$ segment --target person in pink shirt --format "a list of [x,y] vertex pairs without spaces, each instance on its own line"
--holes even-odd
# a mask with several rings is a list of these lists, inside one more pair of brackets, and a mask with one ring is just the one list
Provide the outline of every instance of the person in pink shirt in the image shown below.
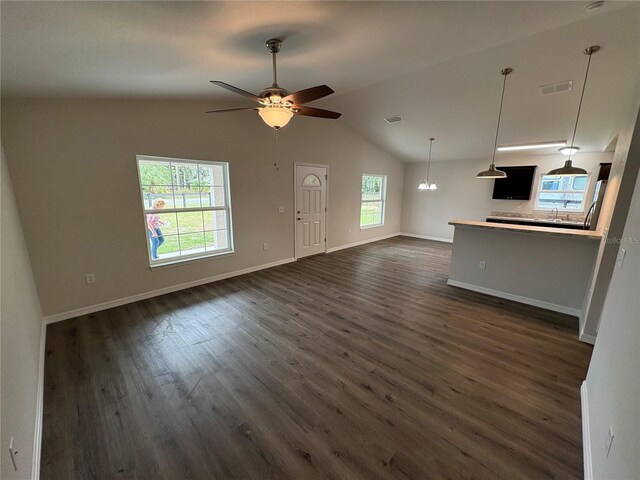
[[[151,243],[151,258],[154,260],[158,259],[157,250],[164,241],[164,237],[160,227],[166,225],[166,223],[160,220],[159,214],[155,213],[147,214],[147,221],[148,233]],[[161,198],[156,198],[153,202],[153,210],[161,210],[165,205],[165,201]]]

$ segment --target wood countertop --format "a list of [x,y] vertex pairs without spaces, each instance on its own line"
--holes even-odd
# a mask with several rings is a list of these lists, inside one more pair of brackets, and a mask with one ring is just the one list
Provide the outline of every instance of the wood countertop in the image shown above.
[[458,227],[481,228],[493,230],[501,230],[506,231],[528,233],[552,235],[566,237],[579,238],[593,240],[600,240],[602,237],[602,233],[598,231],[569,229],[564,228],[506,224],[480,221],[466,220],[452,220],[448,224]]

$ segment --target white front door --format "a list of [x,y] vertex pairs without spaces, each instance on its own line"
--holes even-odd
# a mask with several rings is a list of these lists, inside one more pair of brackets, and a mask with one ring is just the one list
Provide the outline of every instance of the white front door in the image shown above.
[[295,172],[296,187],[295,192],[296,198],[295,202],[296,206],[296,258],[301,258],[306,256],[326,252],[326,236],[325,232],[326,222],[327,167],[296,165]]

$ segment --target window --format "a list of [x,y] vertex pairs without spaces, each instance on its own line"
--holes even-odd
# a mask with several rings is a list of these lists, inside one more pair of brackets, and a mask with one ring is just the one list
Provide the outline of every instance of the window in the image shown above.
[[321,184],[320,180],[316,175],[312,174],[307,174],[303,180],[302,186],[321,186]]
[[384,207],[386,192],[386,176],[382,175],[365,175],[362,176],[361,201],[360,224],[360,228],[369,228],[384,225]]
[[536,210],[552,210],[557,208],[559,211],[580,212],[584,211],[585,201],[585,196],[589,181],[588,175],[542,175],[540,178],[536,200]]
[[216,255],[233,251],[228,171],[228,163],[141,156],[137,156],[139,177],[144,215],[144,222],[151,266],[167,264]]

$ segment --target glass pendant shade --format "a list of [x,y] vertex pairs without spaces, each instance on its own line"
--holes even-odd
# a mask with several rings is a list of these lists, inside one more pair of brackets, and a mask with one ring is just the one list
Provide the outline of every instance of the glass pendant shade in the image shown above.
[[489,168],[489,169],[478,173],[475,178],[493,179],[497,179],[506,178],[507,176],[506,172],[496,169],[495,165],[492,163]]
[[290,109],[279,106],[265,106],[258,111],[260,116],[266,124],[273,128],[278,129],[288,124],[293,115],[293,113]]
[[433,142],[436,138],[430,138],[429,154],[428,159],[427,165],[426,178],[418,185],[418,190],[422,191],[437,190],[437,186],[435,182],[431,181],[429,176],[432,148]]
[[587,171],[584,169],[572,166],[572,162],[569,158],[565,163],[563,167],[551,170],[546,175],[582,175],[587,174]]
[[435,182],[429,181],[425,179],[419,184],[418,189],[422,191],[435,190],[437,190],[437,186]]

